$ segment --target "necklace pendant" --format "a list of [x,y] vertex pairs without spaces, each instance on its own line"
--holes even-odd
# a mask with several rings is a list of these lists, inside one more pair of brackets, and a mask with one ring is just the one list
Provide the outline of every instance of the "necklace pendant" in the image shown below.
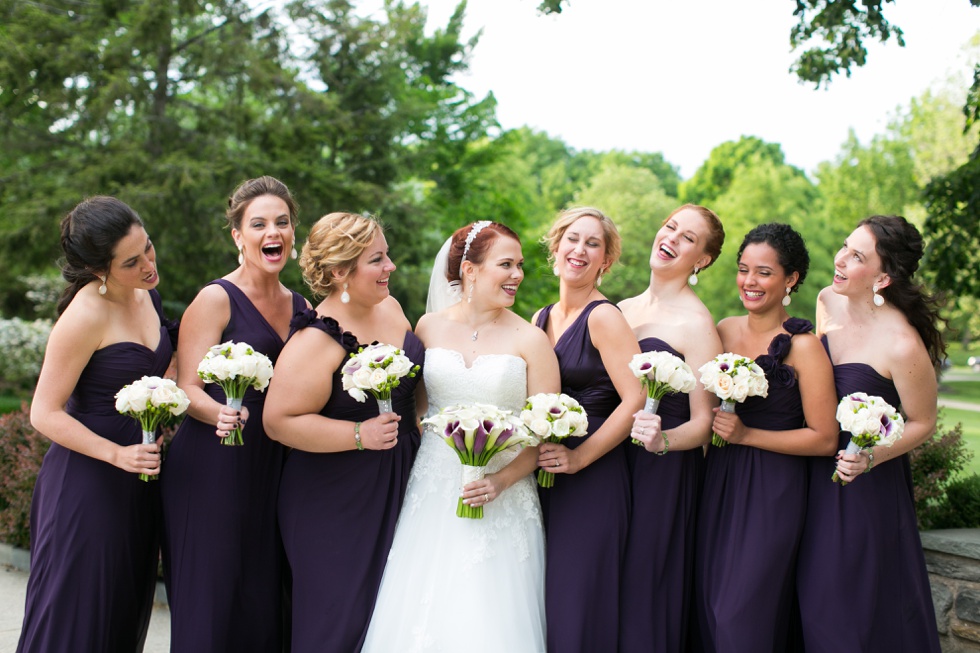
[[474,330],[474,331],[471,337],[471,341],[476,341],[478,338],[478,330]]

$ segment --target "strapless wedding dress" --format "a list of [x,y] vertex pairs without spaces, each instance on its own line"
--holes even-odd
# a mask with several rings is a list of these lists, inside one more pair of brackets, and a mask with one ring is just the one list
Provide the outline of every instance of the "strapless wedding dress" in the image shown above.
[[[544,575],[544,540],[541,512],[535,482],[530,474],[485,506],[482,520],[459,518],[455,513],[461,486],[461,464],[455,452],[427,428],[413,468],[363,651],[375,653],[445,652],[450,653],[508,653],[545,652]],[[481,355],[467,368],[460,352],[435,347],[426,351],[424,374],[430,416],[446,406],[487,402],[519,414],[527,398],[526,361],[513,355]],[[518,454],[509,450],[493,457],[486,472],[498,471]]]

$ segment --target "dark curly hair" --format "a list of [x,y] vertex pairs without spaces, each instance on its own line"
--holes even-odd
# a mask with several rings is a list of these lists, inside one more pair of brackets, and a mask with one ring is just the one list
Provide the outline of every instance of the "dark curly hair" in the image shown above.
[[776,251],[779,263],[787,277],[795,272],[799,275],[797,280],[790,292],[796,292],[803,283],[807,275],[810,261],[808,251],[803,237],[789,225],[778,223],[766,223],[756,227],[746,234],[738,250],[736,259],[740,261],[745,248],[751,244],[763,243],[768,245]]
[[68,283],[57,305],[57,314],[61,316],[81,287],[98,278],[97,274],[107,274],[119,241],[129,234],[134,225],[144,226],[140,216],[124,202],[109,196],[94,196],[84,200],[71,210],[61,221],[61,245],[64,256],[61,262],[62,276]]
[[888,275],[892,282],[878,293],[902,312],[921,337],[928,351],[933,364],[938,367],[946,356],[946,345],[937,324],[942,320],[939,313],[945,302],[945,296],[929,294],[922,284],[913,279],[923,255],[923,241],[918,229],[903,217],[895,215],[874,215],[864,219],[857,225],[867,227],[875,237],[875,250],[881,260],[882,271]]

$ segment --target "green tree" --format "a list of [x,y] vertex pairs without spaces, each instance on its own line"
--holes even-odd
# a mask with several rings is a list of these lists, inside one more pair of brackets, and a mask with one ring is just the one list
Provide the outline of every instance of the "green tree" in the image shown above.
[[784,155],[779,144],[767,143],[758,137],[750,136],[743,136],[737,141],[727,141],[713,148],[707,160],[697,169],[692,177],[680,185],[680,197],[683,202],[706,205],[711,203],[728,190],[738,170],[750,162],[759,159],[768,160],[777,165],[785,165]]

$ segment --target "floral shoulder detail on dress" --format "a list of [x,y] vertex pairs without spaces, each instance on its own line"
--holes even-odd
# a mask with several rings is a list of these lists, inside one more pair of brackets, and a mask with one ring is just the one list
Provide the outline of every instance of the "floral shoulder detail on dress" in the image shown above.
[[343,330],[335,319],[330,317],[320,317],[314,309],[310,308],[296,313],[290,321],[290,336],[302,329],[309,327],[317,328],[331,337],[348,352],[356,352],[358,348],[357,338],[351,333]]
[[793,368],[783,363],[791,348],[791,342],[794,335],[811,332],[814,325],[806,319],[792,317],[785,321],[781,326],[788,332],[777,335],[770,343],[767,354],[757,357],[756,362],[763,370],[770,384],[788,388],[796,385],[797,381]]

